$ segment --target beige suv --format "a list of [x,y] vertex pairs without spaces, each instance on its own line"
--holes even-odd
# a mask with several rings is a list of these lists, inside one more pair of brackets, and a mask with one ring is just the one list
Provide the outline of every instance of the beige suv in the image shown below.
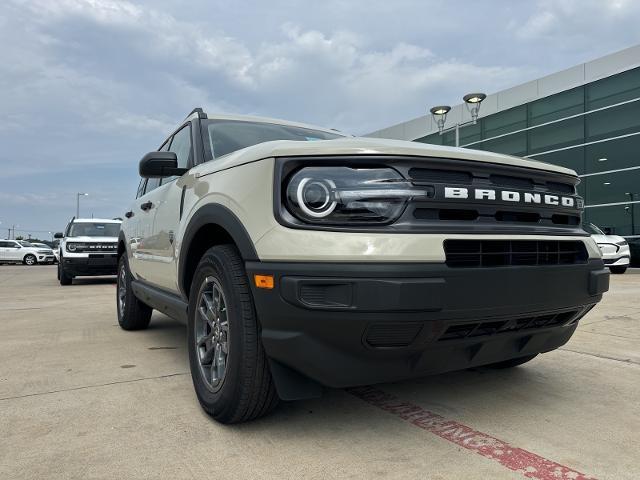
[[597,303],[608,288],[609,277],[596,244],[582,228],[582,199],[575,193],[579,179],[573,171],[558,166],[493,153],[399,141],[350,137],[333,130],[270,119],[218,115],[210,116],[196,108],[156,151],[146,154],[138,165],[142,181],[120,232],[117,301],[118,321],[126,331],[147,327],[153,309],[188,323],[189,359],[195,392],[203,408],[217,420],[228,424],[253,419],[270,411],[279,399],[292,400],[318,396],[326,386],[337,388],[393,381],[477,366],[513,367],[567,343],[582,317]]

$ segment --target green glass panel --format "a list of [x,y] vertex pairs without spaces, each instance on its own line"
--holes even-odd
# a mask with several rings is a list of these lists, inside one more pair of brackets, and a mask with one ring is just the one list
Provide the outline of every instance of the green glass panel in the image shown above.
[[[460,145],[464,146],[467,144],[480,141],[482,139],[481,134],[481,125],[479,121],[478,123],[465,126],[460,129]],[[470,148],[475,148],[475,146],[470,146]]]
[[594,205],[629,201],[631,195],[640,196],[640,170],[620,172],[584,177],[582,179],[586,186],[586,197],[587,205]]
[[442,134],[442,145],[449,146],[455,146],[455,131],[451,131]]
[[438,133],[434,133],[417,139],[413,141],[423,143],[439,145],[442,145],[442,136]]
[[494,114],[484,118],[481,120],[483,129],[483,138],[485,139],[522,129],[527,127],[527,112],[526,105],[516,107]]
[[547,154],[537,155],[531,158],[549,163],[566,167],[575,170],[579,175],[584,173],[584,147],[577,147]]
[[587,142],[598,140],[613,136],[617,136],[640,131],[640,101],[592,113],[586,116],[585,120],[586,124]]
[[574,89],[550,96],[530,103],[528,110],[529,126],[533,126],[559,119],[584,112],[584,87],[579,87]]
[[619,235],[636,235],[640,234],[640,204],[632,204],[627,204],[602,207],[586,208],[583,218],[585,222],[590,222],[595,224],[605,231]]
[[586,86],[587,110],[595,109],[640,97],[640,67],[593,82]]
[[552,124],[539,127],[529,130],[530,139],[529,146],[529,153],[531,154],[564,147],[584,143],[584,117],[576,117]]
[[520,132],[520,133],[509,135],[492,140],[486,140],[479,144],[473,146],[473,148],[518,156],[522,156],[526,155],[527,145],[527,136],[526,132]]
[[640,166],[640,134],[624,138],[588,145],[586,148],[586,172],[591,173]]

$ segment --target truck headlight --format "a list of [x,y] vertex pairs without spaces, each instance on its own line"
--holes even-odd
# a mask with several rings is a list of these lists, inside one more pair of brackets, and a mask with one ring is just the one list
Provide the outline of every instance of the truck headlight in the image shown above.
[[424,187],[416,188],[393,168],[357,168],[345,167],[305,167],[293,174],[286,183],[284,201],[289,212],[303,222],[330,225],[348,225],[368,223],[387,224],[397,220],[402,213],[410,198],[431,196]]
[[86,244],[80,243],[67,243],[66,246],[66,250],[69,252],[83,251],[86,247]]

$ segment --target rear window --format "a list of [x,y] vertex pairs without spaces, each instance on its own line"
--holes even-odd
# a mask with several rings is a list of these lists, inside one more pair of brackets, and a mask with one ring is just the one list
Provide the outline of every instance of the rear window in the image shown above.
[[67,236],[74,237],[86,236],[91,237],[116,237],[119,235],[120,225],[119,223],[108,223],[90,222],[84,223],[73,223]]

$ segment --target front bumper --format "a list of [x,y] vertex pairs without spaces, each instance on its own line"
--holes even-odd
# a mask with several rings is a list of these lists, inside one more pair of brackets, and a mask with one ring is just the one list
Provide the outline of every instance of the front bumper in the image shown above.
[[605,266],[626,266],[628,267],[630,263],[630,254],[625,256],[609,258],[604,258],[603,256],[603,259]]
[[[476,366],[552,350],[567,342],[577,326],[577,322],[602,296],[609,286],[609,273],[601,260],[590,260],[587,264],[542,267],[450,268],[443,264],[397,263],[393,264],[299,263],[250,262],[246,265],[262,331],[262,339],[266,353],[272,361],[322,385],[333,387],[343,387],[387,382]],[[255,288],[253,274],[271,274],[275,276],[274,290]]]
[[91,254],[84,257],[75,256],[71,257],[63,256],[62,261],[62,268],[67,275],[74,276],[89,276],[116,275],[117,271],[117,254]]

